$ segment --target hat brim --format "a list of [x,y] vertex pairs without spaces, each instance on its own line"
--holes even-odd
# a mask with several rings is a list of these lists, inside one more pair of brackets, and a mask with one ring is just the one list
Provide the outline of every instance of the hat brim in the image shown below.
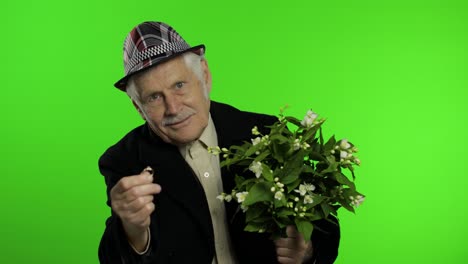
[[168,56],[162,58],[160,57],[155,58],[151,58],[152,62],[150,66],[149,64],[148,66],[131,73],[122,78],[114,84],[115,87],[125,92],[126,90],[127,84],[130,77],[136,74],[144,71],[148,69],[156,66],[169,60],[188,52],[193,52],[199,55],[203,54],[205,50],[205,45],[201,44],[190,48],[183,51],[176,52]]

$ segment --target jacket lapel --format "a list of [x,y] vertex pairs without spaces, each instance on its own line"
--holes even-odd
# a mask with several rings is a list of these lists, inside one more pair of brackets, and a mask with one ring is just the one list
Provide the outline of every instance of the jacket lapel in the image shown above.
[[199,223],[200,227],[210,240],[207,240],[212,242],[213,232],[210,214],[204,191],[196,176],[184,159],[176,146],[164,142],[160,139],[146,126],[146,134],[145,141],[141,142],[139,149],[140,149],[139,158],[143,164],[147,164],[154,169],[154,181],[162,186],[162,192],[158,195],[166,195],[170,199],[180,206],[184,207],[193,217],[195,221]]

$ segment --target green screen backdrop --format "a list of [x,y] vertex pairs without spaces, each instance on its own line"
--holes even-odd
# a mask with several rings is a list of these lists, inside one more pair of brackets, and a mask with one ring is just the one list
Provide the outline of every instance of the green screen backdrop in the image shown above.
[[468,9],[465,1],[292,1],[274,3],[269,1],[137,1],[57,1],[2,1],[1,40],[0,170],[1,174],[0,263],[97,263],[97,248],[110,209],[106,206],[104,178],[98,173],[97,160],[101,154],[130,130],[143,123],[125,95],[111,85],[122,76],[122,41],[134,25],[147,20],[165,21],[174,27],[192,45],[203,43],[207,46],[207,57],[213,76],[212,99],[228,103],[245,110],[276,114],[283,105],[290,104],[287,114],[301,118],[310,107],[326,119],[324,135],[348,139],[359,147],[362,166],[357,169],[357,187],[368,197],[355,215],[340,209],[342,236],[337,264],[388,263],[468,263],[467,236],[468,174],[466,170],[467,92]]

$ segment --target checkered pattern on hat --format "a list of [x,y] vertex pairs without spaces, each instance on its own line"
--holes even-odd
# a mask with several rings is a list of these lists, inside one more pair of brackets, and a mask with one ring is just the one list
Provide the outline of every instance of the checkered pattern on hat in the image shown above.
[[152,61],[151,58],[164,57],[169,56],[173,53],[182,51],[191,48],[178,33],[173,28],[166,24],[159,22],[146,22],[139,25],[132,30],[127,37],[124,43],[124,66],[126,75],[139,69],[147,67],[158,61]]
[[[124,64],[125,76],[114,85],[121,90],[125,90],[126,83],[129,77],[135,73],[166,60],[174,56],[189,50],[191,49],[190,45],[170,26],[162,22],[144,22],[133,28],[124,41]],[[205,47],[201,45],[194,48],[200,47],[203,48]]]

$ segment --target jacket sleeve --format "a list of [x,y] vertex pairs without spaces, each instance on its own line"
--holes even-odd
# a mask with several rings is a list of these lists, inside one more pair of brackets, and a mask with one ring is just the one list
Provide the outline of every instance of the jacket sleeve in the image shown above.
[[340,229],[339,224],[337,219],[329,215],[330,221],[325,220],[321,220],[314,222],[314,230],[312,235],[313,255],[311,259],[303,263],[310,264],[332,264],[336,259],[338,255],[338,251],[340,238]]
[[[98,252],[99,260],[101,264],[139,264],[150,263],[151,259],[151,244],[149,250],[143,255],[137,254],[130,245],[128,241],[120,219],[111,209],[111,216],[106,221],[106,225],[105,230],[101,239]],[[135,174],[135,172],[126,168],[137,167],[130,165],[129,160],[121,160],[117,157],[109,154],[109,150],[99,159],[99,168],[101,173],[105,178],[107,189],[107,205],[111,208],[110,195],[110,191],[112,188],[122,177]]]

